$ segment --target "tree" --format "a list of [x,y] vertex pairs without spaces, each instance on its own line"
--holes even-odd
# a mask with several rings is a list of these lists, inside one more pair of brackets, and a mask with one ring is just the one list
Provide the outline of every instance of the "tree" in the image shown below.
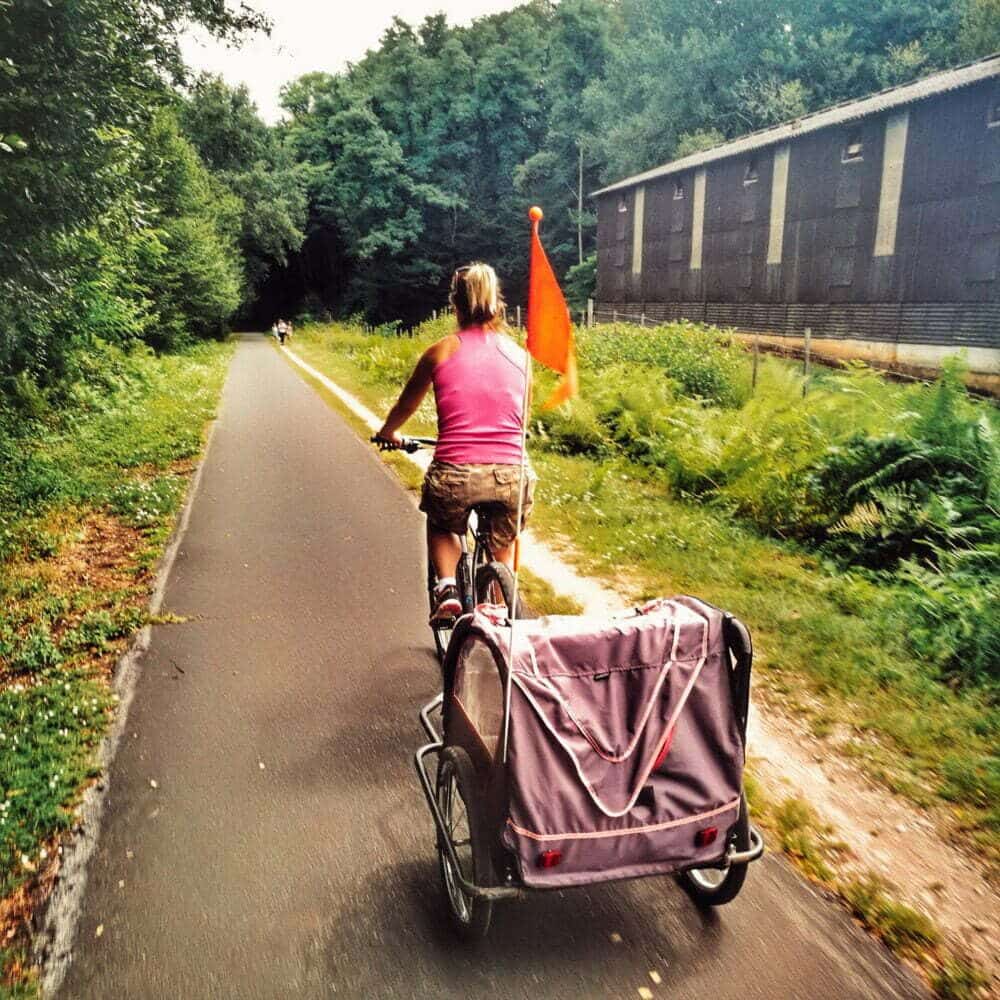
[[979,25],[998,0],[833,0],[820,4],[809,0],[534,0],[515,9],[452,28],[440,14],[415,27],[396,18],[377,47],[336,77],[314,73],[285,88],[288,142],[311,171],[308,239],[295,269],[305,291],[318,290],[327,309],[350,310],[362,305],[374,319],[418,319],[443,302],[450,269],[469,259],[485,259],[497,266],[513,303],[524,293],[526,209],[535,201],[546,210],[545,234],[550,256],[560,274],[574,266],[574,281],[586,284],[586,261],[594,249],[596,222],[587,193],[607,182],[760,128],[915,78],[956,60],[959,21]]
[[27,265],[30,252],[52,234],[90,223],[119,201],[132,178],[114,167],[121,157],[130,155],[136,131],[146,125],[164,94],[162,78],[183,79],[184,71],[178,48],[178,34],[188,23],[200,24],[218,37],[234,38],[267,22],[244,6],[236,15],[214,0],[172,0],[167,5],[146,0],[77,0],[73,3],[47,3],[34,0],[3,0],[4,16],[0,18],[0,114],[7,150],[0,146],[0,256]]
[[183,128],[205,163],[218,179],[241,202],[239,245],[244,258],[244,274],[247,300],[252,302],[270,271],[287,264],[290,255],[301,247],[305,235],[307,171],[295,163],[292,152],[282,144],[280,131],[269,128],[260,118],[245,86],[230,87],[219,77],[203,73],[194,83],[186,100],[181,103],[180,115]]
[[241,302],[240,256],[237,245],[242,204],[207,171],[192,145],[181,133],[175,113],[165,109],[155,117],[146,135],[138,172],[148,194],[147,210],[152,234],[163,249],[149,260],[147,271],[139,278],[149,300],[155,304],[156,323],[146,339],[158,348],[171,348],[195,336],[217,335]]
[[545,87],[548,110],[548,128],[542,149],[515,170],[515,186],[531,200],[546,206],[546,237],[550,254],[558,270],[583,262],[585,253],[592,248],[596,229],[596,216],[589,206],[588,192],[599,186],[599,169],[602,164],[597,155],[597,125],[580,111],[580,96],[590,82],[601,78],[611,50],[611,36],[617,24],[614,8],[599,0],[565,0],[556,10],[551,31]]
[[962,14],[959,42],[962,53],[966,58],[973,59],[987,56],[1000,51],[1000,0],[969,0]]
[[185,74],[178,47],[178,33],[195,23],[216,36],[233,40],[267,22],[244,6],[236,14],[218,0],[131,0],[76,0],[72,3],[51,3],[44,0],[0,0],[0,258],[0,390],[18,375],[27,374],[40,383],[57,381],[67,372],[75,348],[94,336],[140,336],[150,331],[148,306],[133,271],[155,260],[157,240],[149,233],[149,199],[139,172],[144,139],[160,108],[173,101],[166,81],[181,81]]

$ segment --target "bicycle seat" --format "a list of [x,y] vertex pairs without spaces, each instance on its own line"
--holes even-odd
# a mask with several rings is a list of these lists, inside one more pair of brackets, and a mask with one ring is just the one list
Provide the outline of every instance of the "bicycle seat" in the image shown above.
[[500,502],[484,502],[482,503],[474,504],[470,509],[469,513],[475,513],[480,520],[484,519],[489,519],[497,510],[503,506]]

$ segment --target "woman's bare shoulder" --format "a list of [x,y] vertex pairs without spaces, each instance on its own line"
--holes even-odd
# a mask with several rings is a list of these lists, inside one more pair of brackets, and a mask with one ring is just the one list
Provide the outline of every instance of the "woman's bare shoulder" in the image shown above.
[[446,360],[450,357],[457,351],[461,344],[461,339],[454,333],[444,337],[430,345],[424,353],[424,359],[436,365]]

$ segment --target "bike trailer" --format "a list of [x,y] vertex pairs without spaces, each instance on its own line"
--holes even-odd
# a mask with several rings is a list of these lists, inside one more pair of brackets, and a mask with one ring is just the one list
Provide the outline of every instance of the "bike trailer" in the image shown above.
[[631,613],[605,618],[557,616],[515,623],[509,690],[506,683],[511,639],[510,625],[480,610],[457,629],[445,663],[444,745],[463,747],[473,762],[497,861],[493,867],[528,888],[554,888],[721,865],[731,851],[741,811],[750,662],[749,635],[731,616],[692,597],[657,600]]

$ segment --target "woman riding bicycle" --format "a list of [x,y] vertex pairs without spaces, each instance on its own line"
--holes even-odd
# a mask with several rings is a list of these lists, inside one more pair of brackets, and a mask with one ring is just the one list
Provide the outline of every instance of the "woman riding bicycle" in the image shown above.
[[[527,355],[505,332],[504,304],[495,270],[487,264],[473,263],[454,272],[449,297],[460,329],[431,345],[423,354],[377,437],[398,446],[404,441],[398,431],[416,411],[432,384],[434,389],[438,423],[438,444],[424,481],[420,509],[427,514],[428,552],[437,576],[432,622],[456,617],[462,610],[455,578],[460,552],[459,535],[465,532],[470,508],[480,504],[496,505],[490,521],[490,546],[494,559],[513,567],[515,541],[532,507],[535,473],[522,465]],[[521,500],[521,526],[517,525],[519,491]]]

